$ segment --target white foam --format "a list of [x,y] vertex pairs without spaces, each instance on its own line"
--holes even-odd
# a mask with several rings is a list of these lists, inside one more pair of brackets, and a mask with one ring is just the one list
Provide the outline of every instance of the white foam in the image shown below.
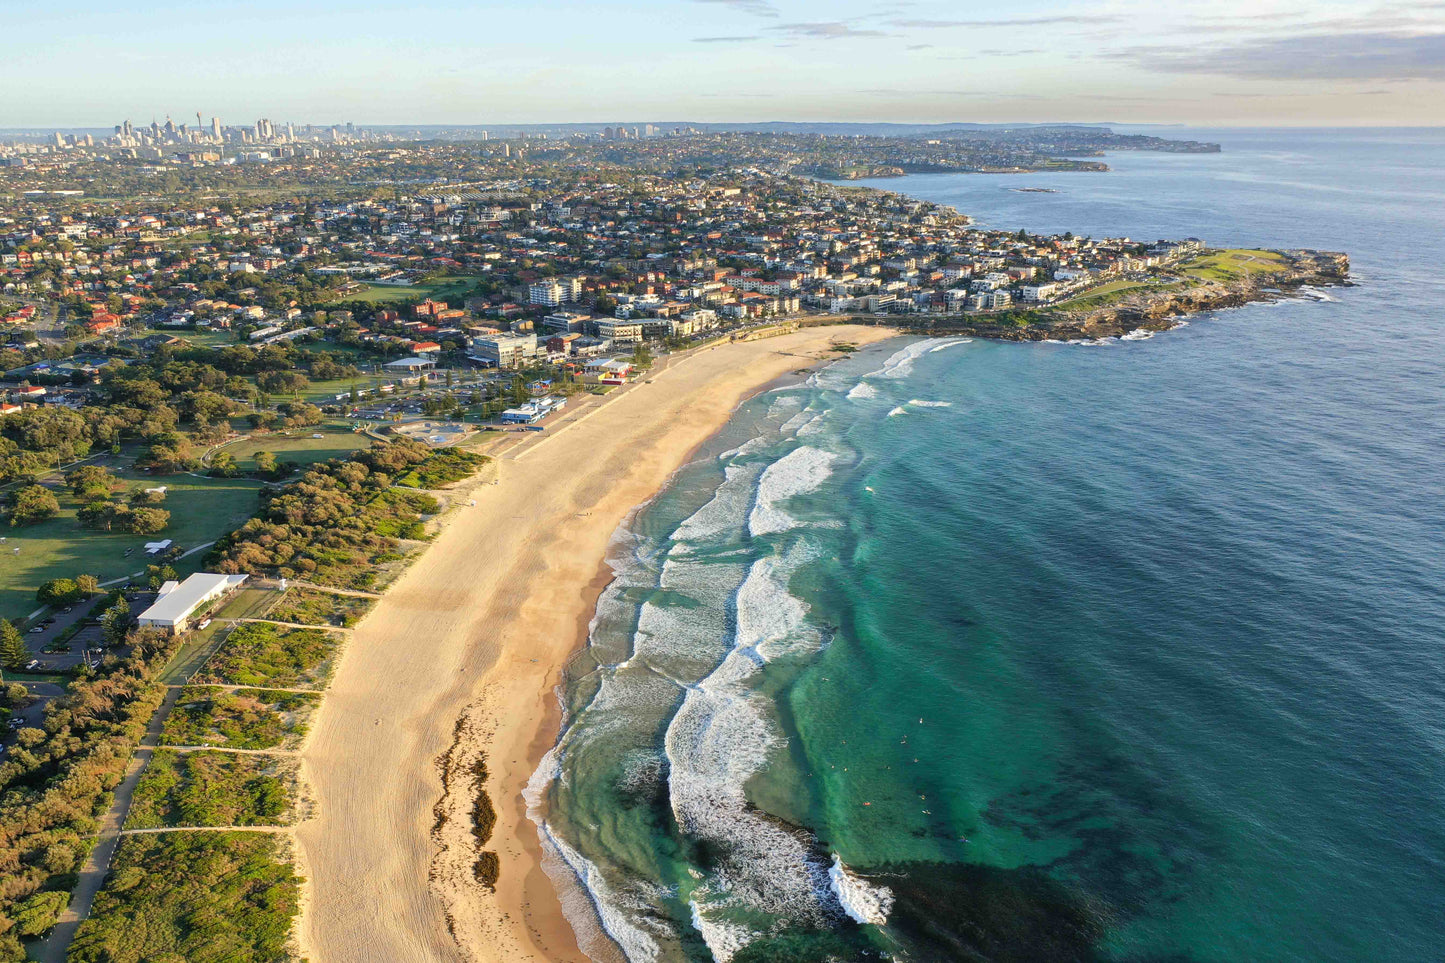
[[713,498],[680,524],[671,535],[675,541],[690,543],[712,541],[731,530],[741,531],[741,523],[753,484],[761,469],[755,465],[727,465],[724,469],[724,480],[715,492]]
[[759,479],[756,500],[749,517],[749,532],[754,536],[785,531],[796,526],[796,520],[779,506],[787,500],[817,488],[827,479],[839,455],[822,449],[804,445],[795,449],[768,467]]
[[877,396],[877,390],[870,384],[865,381],[857,384],[847,392],[846,398],[850,400],[870,399]]
[[972,339],[950,338],[948,339],[927,339],[909,344],[888,358],[882,367],[864,376],[866,378],[878,377],[889,378],[903,378],[911,374],[918,358],[927,353],[967,342]]
[[1120,336],[1120,340],[1125,341],[1139,341],[1148,340],[1154,337],[1154,332],[1142,328],[1138,328]]
[[[631,921],[634,914],[621,909],[628,903],[607,881],[597,866],[553,833],[545,821],[539,824],[539,836],[544,852],[543,868],[555,879],[563,872],[569,872],[577,888],[559,888],[564,915],[578,937],[580,949],[593,959],[606,958],[607,940],[616,946],[630,963],[652,963],[660,957],[660,946],[651,935]],[[587,899],[567,898],[579,890]]]
[[701,936],[716,963],[729,963],[733,956],[757,935],[745,927],[723,921],[710,920],[700,906],[697,900],[690,900],[689,904],[692,924]]
[[893,417],[907,413],[907,410],[905,406],[898,406],[889,411],[887,417]]
[[849,917],[861,924],[884,925],[895,901],[889,888],[870,883],[850,872],[835,852],[829,874],[832,889],[843,909]]
[[[670,804],[682,832],[720,845],[723,854],[708,878],[710,885],[695,892],[694,914],[708,923],[708,908],[736,908],[782,916],[801,925],[821,925],[841,913],[829,884],[826,865],[816,858],[807,840],[750,810],[743,786],[785,742],[769,715],[769,701],[753,689],[762,661],[749,642],[770,629],[744,625],[736,638],[738,645],[709,676],[687,690],[682,704],[668,726],[663,741],[669,765]],[[714,951],[736,952],[733,940],[744,936],[739,930],[715,931],[700,928],[700,933],[720,940]]]
[[914,399],[907,402],[908,406],[926,408],[945,408],[953,406],[951,402],[941,401],[931,401]]
[[1331,295],[1322,289],[1308,285],[1300,287],[1298,293],[1303,299],[1329,303],[1338,303],[1339,299]]
[[875,377],[898,378],[906,377],[912,370],[917,358],[929,351],[936,342],[925,340],[907,346],[897,352],[884,362],[883,367],[865,377]]
[[754,563],[736,595],[736,646],[743,651],[752,650],[764,661],[771,661],[786,653],[817,648],[821,640],[805,621],[809,607],[789,592],[786,583],[792,566],[786,566],[777,556],[767,556]]

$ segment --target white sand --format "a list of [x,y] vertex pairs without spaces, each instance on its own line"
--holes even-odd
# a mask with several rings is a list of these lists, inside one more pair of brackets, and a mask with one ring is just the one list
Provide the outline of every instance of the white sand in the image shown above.
[[[609,539],[628,512],[651,496],[744,399],[765,384],[832,354],[829,343],[876,341],[894,332],[879,328],[830,325],[756,342],[724,345],[675,357],[641,383],[568,413],[566,425],[502,438],[501,483],[477,489],[473,507],[464,501],[420,560],[391,589],[353,635],[303,753],[302,770],[316,797],[318,814],[296,831],[310,880],[301,931],[306,955],[315,963],[583,960],[540,865],[535,829],[525,816],[520,791],[557,733],[558,715],[554,691],[562,665],[582,641],[600,587],[599,573]],[[440,765],[459,723],[467,728],[453,762],[463,767],[484,752],[498,822],[486,848],[501,854],[501,872],[495,893],[473,879],[472,795],[468,773],[455,770],[445,800]]]

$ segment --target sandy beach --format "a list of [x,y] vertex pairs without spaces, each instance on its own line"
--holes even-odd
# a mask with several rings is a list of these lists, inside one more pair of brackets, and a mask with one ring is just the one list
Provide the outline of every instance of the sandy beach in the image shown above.
[[[521,791],[556,735],[559,719],[554,690],[566,659],[579,647],[606,574],[602,563],[611,535],[632,509],[652,496],[747,396],[780,377],[837,355],[832,344],[874,342],[895,333],[887,328],[827,325],[759,341],[716,346],[669,358],[637,383],[603,399],[582,395],[559,424],[542,433],[510,433],[499,440],[500,482],[479,488],[452,513],[434,543],[386,594],[349,644],[303,753],[302,771],[317,801],[317,815],[297,829],[308,880],[301,930],[304,953],[316,963],[583,960],[550,882],[540,868],[535,829],[525,814]],[[479,788],[485,790],[496,812],[495,830],[483,849],[499,854],[500,872],[494,892],[475,880],[473,818]],[[484,759],[487,778],[478,786],[476,764]]]

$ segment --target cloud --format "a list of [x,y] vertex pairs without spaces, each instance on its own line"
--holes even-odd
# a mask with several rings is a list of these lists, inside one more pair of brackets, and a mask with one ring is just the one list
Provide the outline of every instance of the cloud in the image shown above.
[[692,42],[697,43],[739,43],[754,42],[762,39],[760,36],[752,35],[750,36],[714,36],[693,38]]
[[923,43],[918,44],[912,44],[907,46],[906,49],[911,51],[927,49],[933,48],[934,44]]
[[831,40],[850,38],[879,37],[887,36],[885,32],[874,30],[859,30],[840,20],[830,22],[809,22],[785,24],[768,29],[799,38]]
[[1007,19],[999,20],[942,20],[902,19],[890,21],[891,25],[902,28],[933,29],[972,28],[999,28],[1033,26],[1068,25],[1098,25],[1116,23],[1124,18],[1117,16],[1099,15],[1095,16],[1058,15],[1052,16]]
[[1042,100],[1042,96],[1027,94],[1013,94],[990,91],[946,90],[908,90],[896,88],[872,88],[853,91],[856,94],[866,96],[907,97],[911,98],[930,97],[983,98],[1001,100]]
[[726,6],[738,11],[765,17],[778,17],[779,13],[776,7],[767,0],[693,0],[699,3]]
[[1445,80],[1445,33],[1414,35],[1372,32],[1349,34],[1331,34],[1258,39],[1235,44],[1199,47],[1152,47],[1134,48],[1109,55],[1155,72],[1187,74],[1207,74],[1256,79],[1365,80]]

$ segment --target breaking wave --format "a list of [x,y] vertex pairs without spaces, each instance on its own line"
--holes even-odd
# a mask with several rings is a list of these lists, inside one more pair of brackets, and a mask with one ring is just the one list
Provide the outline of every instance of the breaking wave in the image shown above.
[[755,536],[785,531],[797,526],[797,520],[781,508],[781,504],[796,496],[815,489],[826,480],[838,455],[822,449],[804,445],[797,448],[769,466],[763,473],[758,483],[756,500],[749,518],[749,533]]
[[894,900],[892,891],[885,887],[873,884],[853,874],[843,863],[839,855],[833,854],[833,863],[829,870],[830,882],[834,893],[845,913],[856,922],[861,924],[884,925],[892,908]]

